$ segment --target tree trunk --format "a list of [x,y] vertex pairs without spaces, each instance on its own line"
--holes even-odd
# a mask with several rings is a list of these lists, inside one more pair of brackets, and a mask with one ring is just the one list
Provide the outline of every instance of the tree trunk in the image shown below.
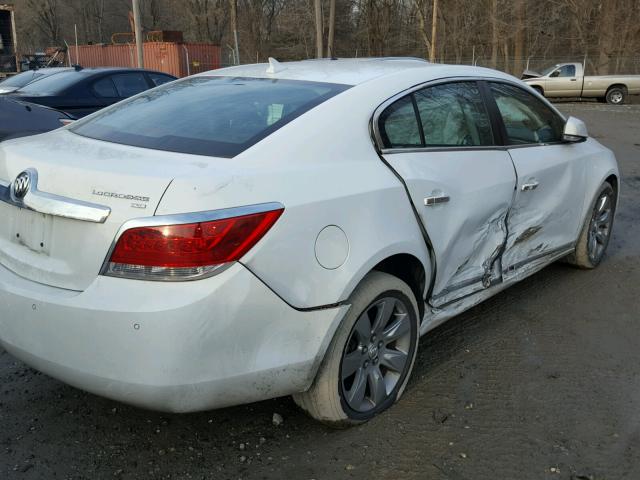
[[416,10],[416,14],[418,21],[418,25],[420,34],[423,40],[426,52],[426,57],[431,58],[432,42],[428,35],[424,10],[423,3],[418,1],[419,0],[414,0],[414,5]]
[[491,60],[490,64],[491,68],[497,68],[498,46],[498,21],[497,17],[498,13],[498,0],[491,0],[491,7],[490,18],[492,35],[491,40]]
[[512,72],[514,75],[518,76],[522,73],[524,65],[524,48],[526,25],[525,20],[526,4],[524,0],[516,0],[515,9],[516,23],[515,28],[516,28],[514,40],[514,53]]
[[330,0],[329,20],[328,43],[327,54],[328,58],[333,58],[335,55],[334,48],[335,26],[335,20],[336,0]]
[[236,64],[240,64],[239,50],[238,33],[237,10],[237,0],[230,0],[230,7],[231,27],[233,36],[234,44],[234,60]]
[[611,57],[614,53],[615,48],[614,44],[617,33],[616,30],[616,24],[617,0],[603,0],[601,5],[599,47],[598,65],[597,67],[599,75],[607,75],[610,71]]
[[437,22],[438,6],[438,0],[433,0],[432,26],[431,35],[430,61],[431,63],[435,62],[436,56],[436,48],[437,28],[438,20]]
[[316,43],[316,58],[323,58],[323,28],[322,15],[321,0],[314,0],[315,12]]

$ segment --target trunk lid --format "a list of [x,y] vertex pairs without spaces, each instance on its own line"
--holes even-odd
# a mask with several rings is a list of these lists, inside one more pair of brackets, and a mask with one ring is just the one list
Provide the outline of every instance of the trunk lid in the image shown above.
[[176,154],[114,144],[85,138],[64,130],[7,142],[0,145],[0,186],[7,187],[23,171],[29,169],[37,171],[37,191],[109,207],[111,211],[104,224],[39,213],[0,200],[0,264],[23,277],[36,282],[61,288],[79,291],[86,289],[97,276],[119,228],[126,220],[153,215],[162,196],[174,177],[203,168],[207,163],[198,160],[177,158]]

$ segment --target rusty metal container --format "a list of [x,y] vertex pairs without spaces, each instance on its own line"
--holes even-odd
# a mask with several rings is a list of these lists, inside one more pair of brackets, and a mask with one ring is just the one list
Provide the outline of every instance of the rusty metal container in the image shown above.
[[146,33],[147,42],[165,42],[184,43],[183,35],[183,31],[175,31],[159,30],[157,31],[150,31]]
[[[143,44],[144,50],[144,68],[164,72],[177,77],[181,77],[214,69],[221,68],[221,50],[219,46],[209,44],[197,43],[149,42]],[[117,45],[105,44],[98,45],[82,45],[78,47],[70,46],[71,61],[86,67],[137,67],[135,44],[121,44]]]

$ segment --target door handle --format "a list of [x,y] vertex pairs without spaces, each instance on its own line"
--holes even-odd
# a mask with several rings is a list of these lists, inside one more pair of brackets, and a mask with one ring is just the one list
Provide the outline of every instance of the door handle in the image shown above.
[[435,205],[449,202],[450,198],[448,195],[441,194],[441,195],[432,196],[426,197],[424,199],[424,205],[427,206],[431,206]]
[[536,181],[531,181],[530,183],[526,183],[522,185],[521,190],[524,191],[532,191],[536,189],[538,187],[539,183]]
[[570,81],[575,82],[578,80],[574,78],[573,78],[571,79],[570,80]]

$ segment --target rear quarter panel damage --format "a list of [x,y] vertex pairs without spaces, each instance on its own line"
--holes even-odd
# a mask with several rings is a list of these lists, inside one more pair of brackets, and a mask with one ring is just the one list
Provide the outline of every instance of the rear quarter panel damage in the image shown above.
[[[196,175],[187,175],[175,179],[165,194],[157,211],[158,215],[225,208],[269,202],[280,202],[286,207],[283,215],[267,234],[241,261],[251,271],[291,306],[302,309],[335,304],[346,300],[362,278],[379,262],[395,254],[403,253],[415,256],[424,266],[426,278],[431,276],[428,250],[402,184],[378,158],[369,134],[369,119],[378,102],[371,99],[371,90],[354,87],[310,111],[233,159],[214,159]],[[349,245],[349,256],[340,267],[330,270],[321,266],[316,257],[315,243],[319,233],[328,225],[336,225],[345,232]],[[381,102],[396,91],[392,85],[385,85],[376,90]]]

